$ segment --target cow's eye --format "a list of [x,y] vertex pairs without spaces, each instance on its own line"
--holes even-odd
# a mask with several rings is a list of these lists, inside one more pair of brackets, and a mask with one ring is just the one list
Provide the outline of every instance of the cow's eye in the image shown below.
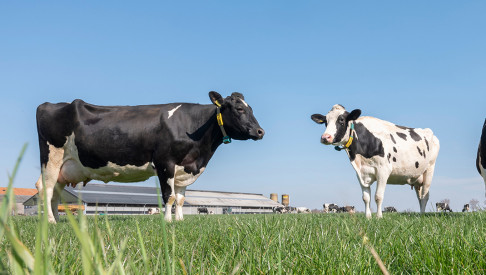
[[244,113],[244,109],[242,108],[237,108],[237,111],[240,113]]

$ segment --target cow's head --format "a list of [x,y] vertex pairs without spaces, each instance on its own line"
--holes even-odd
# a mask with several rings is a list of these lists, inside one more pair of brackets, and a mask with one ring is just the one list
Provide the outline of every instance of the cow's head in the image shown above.
[[240,140],[245,140],[249,139],[258,140],[263,138],[265,131],[260,126],[253,114],[252,108],[245,102],[243,94],[235,93],[223,99],[219,93],[212,91],[209,94],[210,99],[216,106],[220,107],[224,125],[224,128],[229,136],[233,139]]
[[312,120],[319,124],[326,124],[326,129],[324,133],[321,137],[321,142],[327,145],[331,144],[336,145],[342,145],[346,143],[349,136],[349,129],[350,125],[349,122],[357,119],[361,114],[361,110],[357,109],[353,110],[349,114],[342,105],[336,104],[326,116],[319,114],[313,114],[311,117]]

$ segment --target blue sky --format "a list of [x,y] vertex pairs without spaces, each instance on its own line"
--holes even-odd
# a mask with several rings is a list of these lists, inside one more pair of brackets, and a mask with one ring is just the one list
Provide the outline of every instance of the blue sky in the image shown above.
[[[38,2],[3,1],[0,5],[0,121],[1,131],[0,186],[7,185],[7,172],[11,171],[22,144],[28,142],[29,146],[15,183],[16,187],[33,188],[40,172],[35,116],[35,107],[44,102],[70,102],[77,98],[99,105],[131,105],[188,102],[209,104],[208,91],[215,90],[226,96],[236,91],[244,94],[266,134],[264,140],[239,142],[221,146],[198,181],[188,188],[211,190],[288,194],[292,205],[320,208],[324,202],[355,205],[359,211],[364,209],[359,184],[345,154],[318,142],[325,127],[310,121],[312,113],[326,114],[334,104],[342,104],[348,109],[360,108],[364,114],[407,126],[432,129],[441,143],[428,209],[437,201],[448,197],[456,211],[472,198],[484,201],[485,186],[475,167],[475,158],[482,125],[486,116],[486,3],[481,1],[238,1],[131,2],[127,1]],[[388,186],[383,206],[394,205],[398,210],[419,209],[415,193],[407,186]],[[152,179],[144,184],[153,185],[156,180]]]

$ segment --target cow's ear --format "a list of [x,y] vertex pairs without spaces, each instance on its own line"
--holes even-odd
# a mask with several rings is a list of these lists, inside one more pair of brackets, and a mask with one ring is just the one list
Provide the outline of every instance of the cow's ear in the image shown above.
[[210,99],[213,104],[219,107],[221,107],[224,101],[224,100],[220,94],[214,91],[210,91],[209,94]]
[[320,124],[326,123],[326,117],[320,114],[313,114],[311,117],[312,120],[317,123]]
[[347,117],[347,120],[350,121],[358,119],[361,114],[361,110],[360,109],[356,109],[352,111],[351,112]]

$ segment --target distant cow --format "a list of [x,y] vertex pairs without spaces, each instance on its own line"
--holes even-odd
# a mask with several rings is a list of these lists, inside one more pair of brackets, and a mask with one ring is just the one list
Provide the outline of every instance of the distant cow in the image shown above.
[[394,208],[396,207],[391,206],[390,207],[386,207],[384,208],[384,212],[389,212],[391,213],[396,212],[398,211]]
[[343,206],[345,207],[340,207],[337,212],[340,213],[355,213],[355,207],[353,206]]
[[198,207],[197,210],[198,214],[209,214],[208,208],[206,207]]
[[462,210],[462,212],[469,212],[470,208],[469,204],[465,204]]
[[[482,132],[480,139],[480,144],[479,142],[477,157],[476,162],[476,166],[479,173],[483,178],[486,186],[486,119],[483,125]],[[486,197],[486,192],[485,195]]]
[[149,207],[148,212],[149,215],[158,214],[160,213],[160,208],[150,208]]
[[448,203],[443,202],[439,202],[437,203],[436,204],[436,208],[438,212],[447,212],[445,211],[453,212],[451,208],[450,208]]
[[273,207],[273,209],[272,209],[274,213],[281,214],[286,213],[289,211],[285,208],[287,207],[280,206],[278,207]]
[[332,203],[325,203],[323,206],[325,214],[326,213],[337,213],[339,208],[340,207],[336,204]]
[[265,133],[255,118],[251,107],[246,103],[242,94],[234,93],[225,99],[218,92],[210,92],[209,97],[213,104],[204,105],[185,103],[133,106],[96,106],[78,99],[70,103],[44,103],[39,106],[36,113],[42,175],[35,184],[43,200],[43,179],[45,180],[48,217],[49,222],[55,223],[58,218],[58,199],[65,185],[75,185],[81,182],[86,183],[93,179],[105,182],[137,182],[144,181],[153,176],[158,176],[165,206],[165,218],[168,222],[172,221],[171,208],[175,202],[176,207],[175,220],[183,220],[182,208],[184,203],[186,187],[194,182],[203,172],[219,145],[235,140],[262,139]]
[[378,218],[382,218],[382,205],[386,184],[397,184],[401,185],[408,184],[415,188],[420,205],[421,212],[425,212],[425,208],[429,197],[429,190],[433,175],[437,156],[439,151],[439,141],[430,129],[408,128],[372,117],[360,117],[362,110],[356,109],[348,113],[342,105],[334,105],[332,109],[327,115],[315,114],[311,116],[312,120],[319,124],[326,124],[326,129],[321,138],[321,143],[328,145],[335,145],[337,150],[345,149],[356,173],[362,189],[362,196],[365,206],[365,213],[367,218],[371,218],[370,202],[371,196],[370,186],[373,182],[377,182],[375,197]]
[[311,213],[310,209],[306,207],[298,207],[296,208],[297,212],[298,213]]

